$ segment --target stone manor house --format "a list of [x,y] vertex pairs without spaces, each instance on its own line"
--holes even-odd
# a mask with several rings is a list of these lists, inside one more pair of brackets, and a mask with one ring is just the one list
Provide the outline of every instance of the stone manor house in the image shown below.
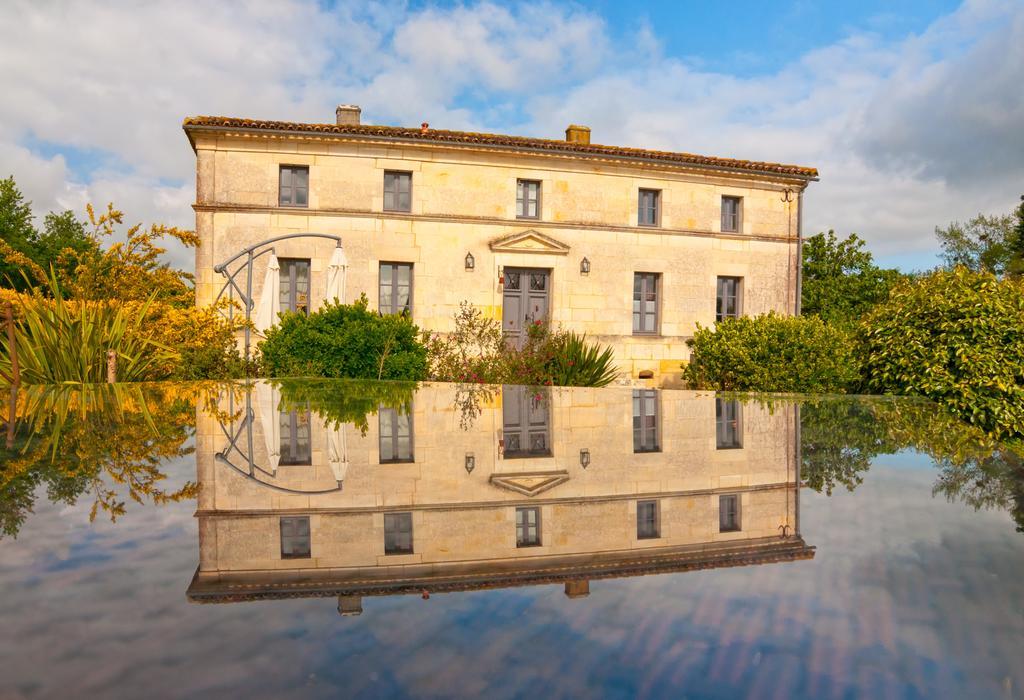
[[562,140],[451,131],[361,124],[358,106],[338,106],[335,123],[313,124],[202,116],[184,119],[183,127],[197,156],[196,229],[202,243],[196,250],[197,304],[209,304],[224,295],[249,304],[253,319],[260,317],[259,301],[277,310],[312,311],[334,295],[349,303],[365,293],[372,307],[386,313],[408,313],[419,327],[442,332],[450,329],[461,302],[467,301],[501,322],[512,342],[518,342],[528,324],[543,320],[611,346],[623,375],[669,386],[677,382],[695,328],[729,316],[798,312],[802,194],[817,175],[815,168],[593,144],[587,127],[569,125]]

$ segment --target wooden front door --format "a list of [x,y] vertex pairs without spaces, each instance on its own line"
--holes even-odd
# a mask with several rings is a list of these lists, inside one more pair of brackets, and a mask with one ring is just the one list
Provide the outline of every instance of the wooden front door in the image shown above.
[[504,273],[503,311],[502,327],[507,340],[518,348],[523,347],[527,338],[526,328],[536,322],[547,322],[550,296],[550,270],[522,268],[505,268]]

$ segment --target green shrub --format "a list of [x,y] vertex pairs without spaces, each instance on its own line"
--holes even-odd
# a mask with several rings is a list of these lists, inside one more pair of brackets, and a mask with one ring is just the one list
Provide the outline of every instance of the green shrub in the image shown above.
[[363,295],[356,303],[349,305],[329,303],[318,311],[308,315],[293,313],[282,314],[280,323],[267,331],[265,340],[259,344],[264,371],[270,376],[315,376],[343,378],[417,380],[425,378],[427,371],[426,348],[419,341],[419,329],[406,317],[399,315],[381,315],[367,310],[367,298]]
[[816,318],[785,317],[770,313],[760,316],[725,320],[710,328],[698,327],[693,339],[689,341],[691,352],[690,362],[683,365],[685,379],[692,387],[731,391],[747,391],[825,393],[843,392],[854,386],[859,377],[857,362],[849,334]]
[[1024,436],[1024,288],[1019,280],[1000,280],[990,273],[972,272],[963,267],[939,272],[896,286],[888,299],[866,316],[862,324],[865,378],[869,389],[875,392],[925,396],[947,407],[956,416],[998,438]]

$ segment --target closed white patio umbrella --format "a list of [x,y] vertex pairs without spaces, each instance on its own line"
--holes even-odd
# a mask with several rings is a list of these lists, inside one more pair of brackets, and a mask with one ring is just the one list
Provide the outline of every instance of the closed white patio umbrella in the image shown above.
[[345,293],[347,262],[347,258],[343,249],[340,244],[334,249],[326,270],[327,284],[325,299],[327,301],[336,300],[343,304],[345,300]]
[[328,457],[329,465],[340,488],[349,468],[344,423],[338,423],[333,427],[328,427],[327,431],[328,443]]
[[267,456],[267,466],[265,470],[275,477],[280,461],[280,416],[278,407],[281,399],[279,390],[268,383],[262,381],[256,384],[255,389],[258,410],[265,441]]
[[263,335],[267,329],[276,324],[280,310],[280,268],[278,260],[275,254],[271,252],[268,259],[267,268],[260,296],[255,309],[255,314],[252,318],[253,324],[257,332]]

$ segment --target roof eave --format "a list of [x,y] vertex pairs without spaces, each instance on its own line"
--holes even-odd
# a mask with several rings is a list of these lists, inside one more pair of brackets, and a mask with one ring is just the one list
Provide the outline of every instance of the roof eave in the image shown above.
[[734,167],[700,163],[674,162],[670,160],[614,154],[562,151],[557,151],[536,147],[501,144],[473,143],[463,144],[442,140],[431,140],[427,138],[410,138],[377,134],[343,133],[334,133],[319,131],[188,124],[182,125],[195,152],[196,148],[192,132],[252,134],[266,136],[307,137],[370,141],[419,145],[427,145],[476,150],[499,150],[541,154],[584,159],[606,159],[634,163],[646,163],[662,165],[673,165],[701,170],[709,170],[740,175],[756,175],[795,180],[807,183],[819,181],[819,175],[783,172],[775,170]]

